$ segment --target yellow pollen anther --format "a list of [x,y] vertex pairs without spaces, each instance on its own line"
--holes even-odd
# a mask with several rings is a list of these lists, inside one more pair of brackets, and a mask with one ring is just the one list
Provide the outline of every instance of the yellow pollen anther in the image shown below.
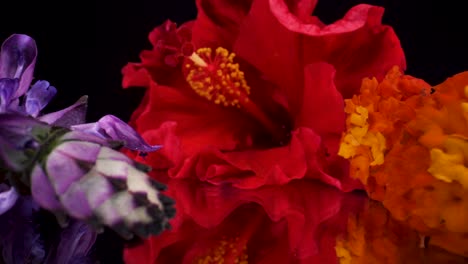
[[244,77],[244,73],[239,69],[239,65],[233,61],[235,54],[228,52],[225,48],[218,47],[213,55],[211,48],[200,48],[189,57],[190,61],[184,66],[188,71],[186,79],[191,88],[199,95],[220,105],[229,106],[240,107],[240,102],[248,102],[248,96],[250,93],[250,89]]
[[236,239],[224,239],[218,242],[215,247],[206,252],[204,255],[200,256],[194,260],[194,263],[201,264],[212,264],[231,263],[248,264],[248,258],[246,245],[242,246],[244,242],[239,240],[238,236]]

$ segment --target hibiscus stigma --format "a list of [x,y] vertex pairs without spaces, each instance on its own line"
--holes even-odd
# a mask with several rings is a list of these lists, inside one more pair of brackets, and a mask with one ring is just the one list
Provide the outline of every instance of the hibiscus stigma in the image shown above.
[[228,52],[225,48],[218,47],[215,51],[214,56],[211,48],[200,48],[187,58],[191,60],[184,65],[188,71],[186,79],[191,88],[199,95],[217,104],[228,106],[234,106],[240,108],[242,103],[249,101],[250,88],[247,84],[243,72],[239,69],[239,65],[233,61],[235,54]]
[[226,107],[235,107],[240,109],[250,115],[262,124],[271,134],[275,142],[284,142],[287,137],[286,131],[267,115],[259,106],[249,99],[251,89],[246,81],[244,72],[240,70],[239,64],[234,62],[235,53],[231,53],[224,48],[218,47],[214,52],[211,48],[205,47],[197,50],[187,57],[187,61],[184,65],[184,73],[187,82],[194,91],[200,96],[218,105]]

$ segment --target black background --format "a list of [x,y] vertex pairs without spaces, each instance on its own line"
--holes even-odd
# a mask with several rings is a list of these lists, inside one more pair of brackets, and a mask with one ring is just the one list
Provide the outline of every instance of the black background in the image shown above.
[[[47,80],[59,90],[58,94],[49,107],[51,111],[70,105],[82,95],[90,95],[88,121],[94,121],[106,114],[113,114],[127,121],[143,94],[142,90],[135,89],[121,90],[121,68],[129,61],[138,61],[138,55],[141,50],[151,48],[146,36],[152,29],[167,19],[180,23],[195,18],[196,14],[194,0],[165,0],[97,1],[90,3],[79,1],[64,1],[60,4],[50,2],[51,1],[19,1],[11,6],[2,3],[0,17],[0,40],[3,40],[13,33],[21,33],[30,35],[36,40],[39,52],[35,75],[37,79]],[[396,0],[378,1],[334,0],[320,0],[315,13],[325,22],[329,23],[343,16],[350,7],[358,3],[369,3],[386,7],[384,23],[393,26],[400,39],[407,58],[408,69],[406,73],[421,78],[434,85],[459,72],[468,70],[468,42],[465,38],[468,24],[462,1],[450,0],[446,1]],[[118,251],[121,245],[113,234],[107,232],[98,242],[98,254],[104,263],[119,263]]]

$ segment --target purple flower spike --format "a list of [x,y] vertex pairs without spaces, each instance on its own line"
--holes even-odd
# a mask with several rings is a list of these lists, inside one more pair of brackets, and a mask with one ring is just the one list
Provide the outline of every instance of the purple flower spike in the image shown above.
[[18,198],[18,194],[14,188],[12,187],[11,186],[9,190],[5,190],[8,188],[5,184],[0,184],[0,215],[1,215],[10,209],[16,202]]
[[132,150],[136,150],[145,152],[149,152],[157,150],[162,146],[151,146],[145,142],[143,138],[132,128],[127,124],[118,118],[112,115],[106,115],[96,122],[92,123],[77,125],[71,127],[72,130],[76,130],[83,131],[87,133],[95,135],[99,137],[107,139],[123,141],[125,147]]
[[35,41],[30,36],[19,34],[14,34],[7,39],[3,44],[0,53],[0,78],[16,78],[20,80],[18,89],[15,92],[13,98],[17,98],[25,94],[31,83],[37,55],[37,49]]
[[32,87],[26,94],[25,101],[25,109],[28,114],[34,117],[38,116],[40,111],[44,108],[55,95],[57,92],[56,87],[50,86],[49,82],[45,81],[37,81]]
[[0,79],[0,112],[6,112],[12,100],[12,98],[14,94],[18,87],[19,82],[18,79],[2,78],[4,79]]
[[[52,145],[56,145],[47,156],[36,165],[32,172],[31,183],[32,196],[41,207],[51,210],[59,216],[64,213],[76,219],[86,221],[99,229],[105,226],[112,228],[123,237],[130,238],[134,235],[145,237],[151,234],[157,234],[169,227],[168,220],[174,213],[172,200],[160,193],[164,187],[151,180],[147,174],[136,166],[135,162],[122,153],[107,147],[107,140],[79,131],[70,131],[58,138]],[[100,139],[105,144],[99,144]],[[88,135],[84,140],[83,135]]]

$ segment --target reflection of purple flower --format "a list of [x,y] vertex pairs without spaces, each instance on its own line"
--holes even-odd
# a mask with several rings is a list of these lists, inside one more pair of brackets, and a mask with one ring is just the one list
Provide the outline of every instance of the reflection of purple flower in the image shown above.
[[88,254],[96,240],[97,234],[85,223],[77,221],[73,221],[67,228],[63,229],[58,239],[52,244],[53,248],[49,253],[45,263],[50,264],[60,264],[64,263],[71,264],[88,264],[94,263]]
[[[6,263],[11,264],[38,263],[56,264],[69,263],[92,263],[89,254],[92,246],[96,240],[96,233],[88,226],[85,223],[74,221],[66,228],[57,230],[58,234],[48,229],[41,228],[42,223],[38,217],[40,213],[39,208],[30,197],[20,197],[12,209],[5,214],[0,216],[0,249],[1,256]],[[47,232],[47,236],[43,235]]]
[[12,209],[0,216],[0,247],[2,250],[2,256],[5,263],[13,264],[34,263],[41,263],[45,256],[45,252],[43,242],[40,237],[38,226],[34,222],[33,216],[40,210],[30,197],[20,197]]

